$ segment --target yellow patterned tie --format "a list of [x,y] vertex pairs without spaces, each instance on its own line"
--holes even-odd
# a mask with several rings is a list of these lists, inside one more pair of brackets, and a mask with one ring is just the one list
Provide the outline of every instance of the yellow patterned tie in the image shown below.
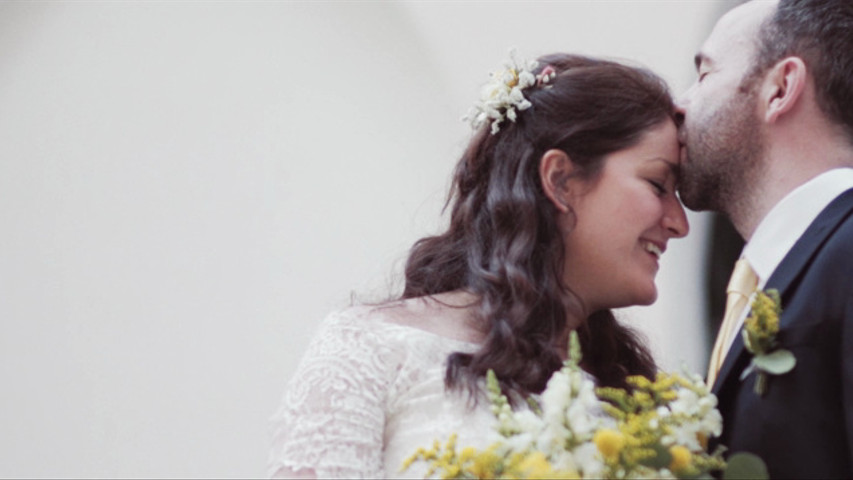
[[741,316],[749,298],[756,289],[758,279],[755,273],[745,258],[741,258],[736,263],[727,288],[727,298],[725,314],[713,349],[708,372],[707,385],[712,388],[734,337]]

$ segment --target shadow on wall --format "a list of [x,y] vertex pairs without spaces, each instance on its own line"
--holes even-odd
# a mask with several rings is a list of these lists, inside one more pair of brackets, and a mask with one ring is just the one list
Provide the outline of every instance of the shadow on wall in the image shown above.
[[726,300],[726,289],[734,264],[739,257],[745,242],[725,215],[714,213],[711,220],[709,250],[707,257],[707,271],[706,284],[708,299],[708,311],[706,327],[707,348],[711,349],[722,321]]

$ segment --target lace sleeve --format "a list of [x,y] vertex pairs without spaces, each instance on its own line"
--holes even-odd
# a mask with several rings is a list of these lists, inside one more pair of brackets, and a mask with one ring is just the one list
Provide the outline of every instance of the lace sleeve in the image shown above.
[[339,313],[328,316],[309,346],[296,372],[287,386],[281,407],[272,419],[273,435],[268,474],[273,477],[281,468],[295,471],[308,468],[319,478],[337,478],[383,477],[383,439],[386,397],[395,369],[389,366],[390,349],[365,322]]

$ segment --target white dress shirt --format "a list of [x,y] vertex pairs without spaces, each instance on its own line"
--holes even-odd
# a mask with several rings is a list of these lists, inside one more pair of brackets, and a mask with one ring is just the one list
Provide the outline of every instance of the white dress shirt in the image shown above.
[[[793,190],[780,200],[760,222],[749,242],[744,247],[741,257],[747,259],[758,277],[758,289],[763,289],[768,279],[800,237],[823,210],[836,198],[844,192],[853,187],[853,168],[839,168],[824,172]],[[741,317],[736,331],[739,331],[749,309],[745,309]]]

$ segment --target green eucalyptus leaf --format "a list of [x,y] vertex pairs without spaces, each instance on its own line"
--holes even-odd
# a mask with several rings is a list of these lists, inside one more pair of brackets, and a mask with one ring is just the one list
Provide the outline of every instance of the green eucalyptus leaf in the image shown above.
[[754,354],[755,352],[752,340],[752,336],[748,329],[744,328],[741,332],[743,341],[746,349],[750,352]]
[[756,366],[755,358],[753,358],[751,362],[748,366],[749,367],[745,368],[740,377],[741,381],[745,379],[747,377],[755,370]]
[[668,467],[672,461],[672,455],[669,451],[669,449],[658,444],[649,447],[656,453],[653,457],[646,458],[640,461],[640,463],[649,467],[656,469],[660,469]]
[[790,371],[796,366],[796,359],[792,353],[788,350],[780,349],[769,354],[754,356],[753,362],[757,368],[774,375],[780,375]]
[[757,395],[762,396],[766,393],[768,380],[766,371],[759,370],[755,380],[754,391]]
[[579,337],[576,330],[570,332],[569,346],[568,353],[568,363],[572,365],[580,365],[582,358],[582,353],[580,344]]
[[739,452],[729,457],[727,461],[727,466],[723,473],[723,480],[745,479],[754,480],[765,480],[769,479],[769,475],[765,463],[756,455],[744,452]]

